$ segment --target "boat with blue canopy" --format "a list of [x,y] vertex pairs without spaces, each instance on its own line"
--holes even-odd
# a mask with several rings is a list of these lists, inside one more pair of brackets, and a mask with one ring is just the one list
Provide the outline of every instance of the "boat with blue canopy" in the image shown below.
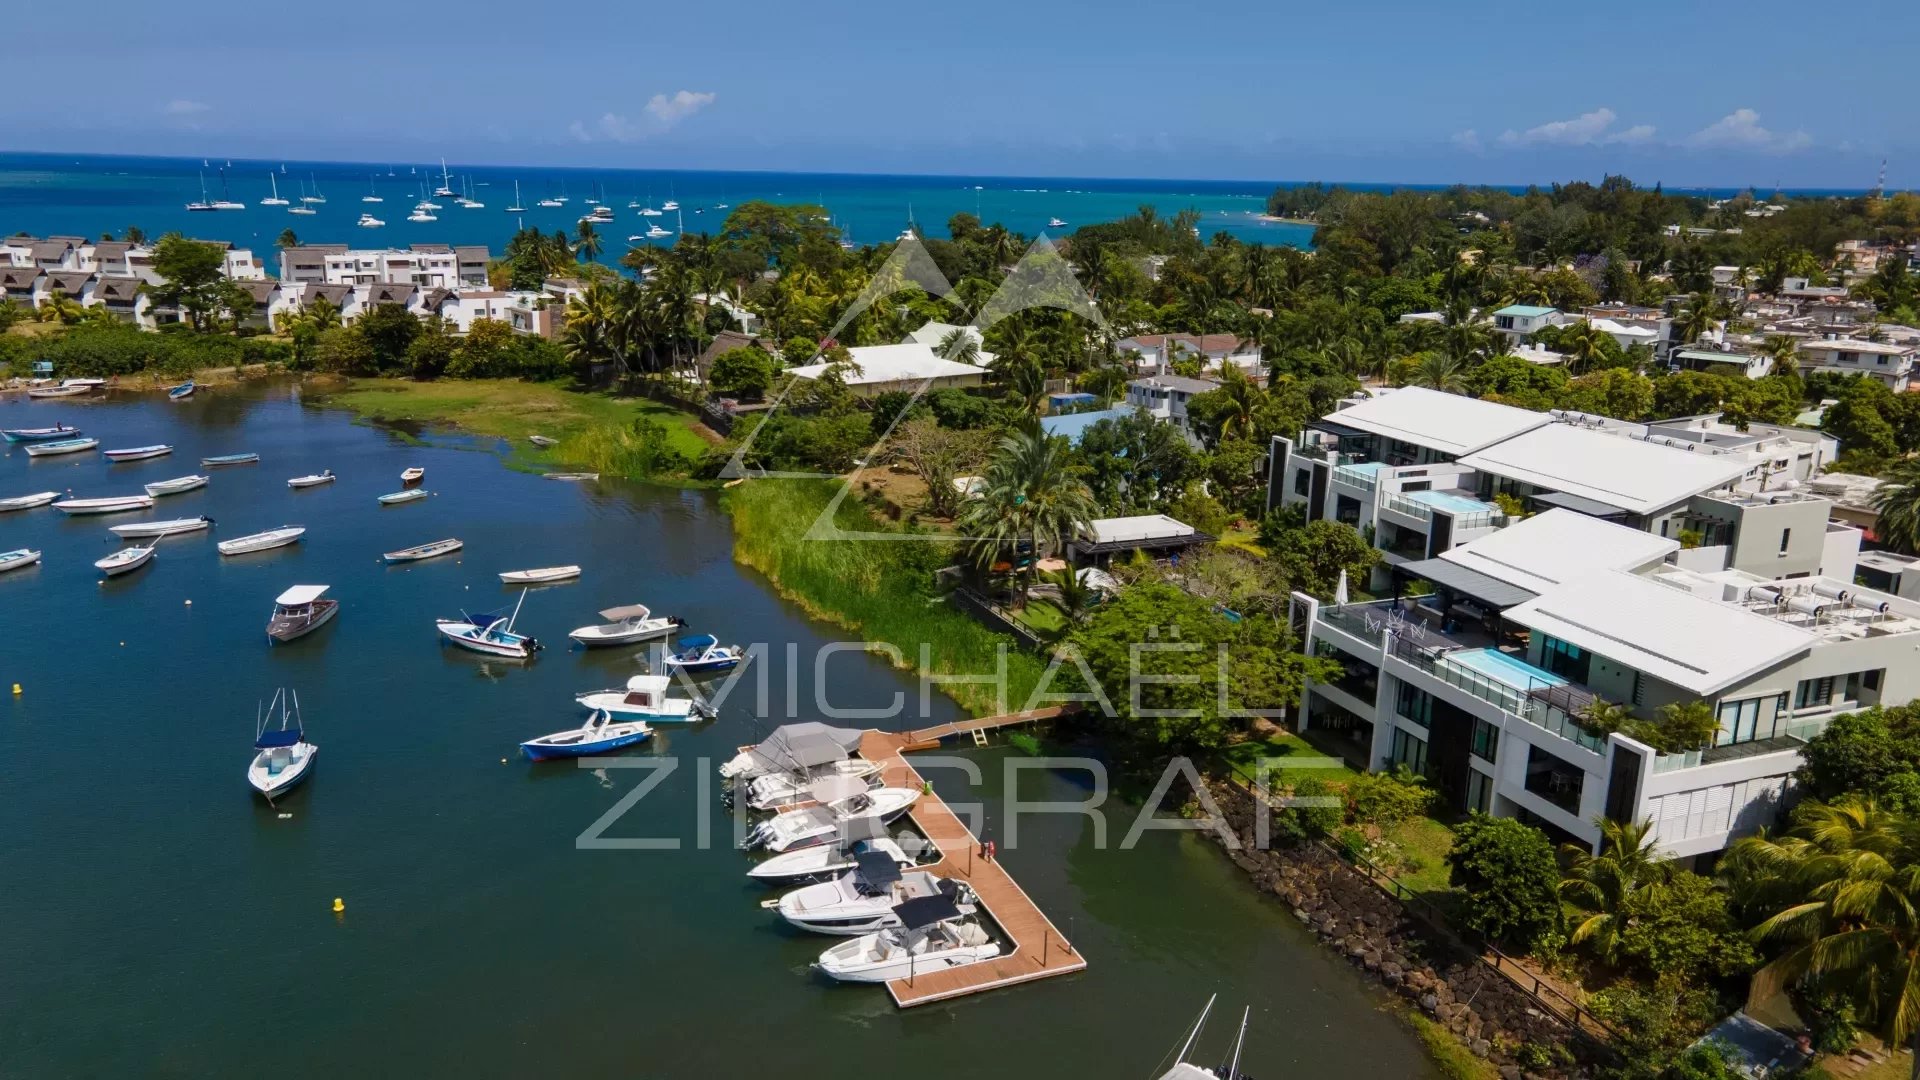
[[527,758],[534,761],[591,756],[607,753],[640,743],[651,736],[652,730],[644,721],[616,721],[605,710],[596,710],[581,727],[543,736],[521,743],[521,749]]
[[510,615],[495,612],[476,615],[463,614],[460,620],[437,620],[436,625],[444,640],[474,651],[510,659],[527,659],[543,647],[534,637],[515,633],[512,626],[527,595],[525,589]]
[[685,636],[677,642],[680,651],[667,654],[662,663],[669,669],[694,674],[731,670],[744,661],[744,652],[736,645],[722,645],[710,634]]
[[[274,700],[256,719],[255,755],[248,769],[248,781],[251,787],[269,801],[299,785],[310,776],[318,747],[306,741],[296,695],[282,689],[277,692]],[[279,728],[269,729],[276,707],[279,712]]]

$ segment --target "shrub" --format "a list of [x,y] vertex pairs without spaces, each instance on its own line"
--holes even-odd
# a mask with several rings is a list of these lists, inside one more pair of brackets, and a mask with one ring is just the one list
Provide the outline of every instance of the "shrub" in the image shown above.
[[1348,783],[1347,796],[1353,819],[1358,823],[1387,828],[1427,814],[1439,796],[1423,779],[1401,764],[1391,773],[1370,773],[1359,775]]
[[1467,894],[1463,922],[1491,941],[1527,950],[1543,935],[1557,926],[1561,914],[1557,892],[1560,875],[1551,845],[1541,831],[1516,820],[1475,814],[1457,826],[1450,856],[1450,883]]

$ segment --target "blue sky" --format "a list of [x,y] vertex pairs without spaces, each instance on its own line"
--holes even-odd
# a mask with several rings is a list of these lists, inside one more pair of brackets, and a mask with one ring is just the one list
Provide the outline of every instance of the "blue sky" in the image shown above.
[[1913,3],[1870,0],[1832,8],[1764,0],[1735,6],[1619,0],[1606,4],[1352,2],[1336,5],[1207,0],[1173,4],[990,0],[948,5],[727,0],[723,3],[469,1],[412,7],[360,0],[298,4],[232,0],[94,0],[78,7],[40,2],[9,5],[9,93],[0,96],[0,149],[303,158],[768,170],[1524,184],[1621,171],[1646,184],[1868,187],[1885,156],[1893,188],[1920,188],[1920,132],[1911,89],[1920,25]]

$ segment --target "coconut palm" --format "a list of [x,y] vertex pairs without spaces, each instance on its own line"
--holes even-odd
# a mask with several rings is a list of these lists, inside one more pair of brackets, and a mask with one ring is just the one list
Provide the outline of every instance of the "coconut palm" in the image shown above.
[[[1036,427],[1009,434],[1003,438],[983,477],[985,487],[979,497],[971,501],[959,522],[962,532],[971,538],[971,554],[979,566],[991,566],[1005,555],[1016,555],[1022,542],[1029,544],[1029,568],[1046,552],[1060,549],[1094,517],[1095,505],[1091,491],[1075,472],[1069,447],[1065,439],[1049,438]],[[1022,592],[1032,582],[1029,574]]]
[[970,364],[977,364],[980,352],[980,344],[977,334],[964,326],[947,332],[940,340],[935,350],[942,358],[954,362]]
[[1261,407],[1266,396],[1264,391],[1235,364],[1222,364],[1219,388],[1209,392],[1224,406],[1219,414],[1219,437],[1223,439],[1235,435],[1251,437]]
[[1718,322],[1718,304],[1707,293],[1696,293],[1691,296],[1686,305],[1675,317],[1675,328],[1680,341],[1684,344],[1693,342],[1715,329]]
[[1421,354],[1411,381],[1413,385],[1448,393],[1463,394],[1465,390],[1466,363],[1444,352],[1430,351]]
[[275,242],[277,248],[285,249],[298,246],[300,242],[293,228],[283,228]]
[[1768,336],[1760,352],[1772,359],[1771,374],[1798,375],[1801,355],[1798,340],[1790,335],[1778,334]]
[[1585,373],[1615,352],[1615,343],[1610,335],[1600,329],[1590,321],[1582,321],[1566,330],[1559,338],[1559,349],[1569,357],[1570,373],[1577,376]]
[[578,225],[573,247],[576,257],[583,262],[590,261],[598,257],[602,249],[602,242],[591,221],[580,221]]
[[1631,924],[1628,902],[1644,890],[1662,889],[1672,878],[1673,867],[1659,858],[1650,820],[1629,824],[1602,819],[1597,822],[1602,834],[1600,854],[1595,855],[1579,845],[1567,844],[1561,849],[1568,868],[1559,886],[1560,896],[1582,913],[1570,936],[1571,944],[1587,944],[1601,960],[1610,964],[1617,959],[1623,932]]
[[1875,531],[1883,542],[1900,551],[1911,553],[1920,552],[1920,459],[1908,458],[1897,462],[1882,475],[1883,482],[1873,495],[1873,505],[1879,516]]

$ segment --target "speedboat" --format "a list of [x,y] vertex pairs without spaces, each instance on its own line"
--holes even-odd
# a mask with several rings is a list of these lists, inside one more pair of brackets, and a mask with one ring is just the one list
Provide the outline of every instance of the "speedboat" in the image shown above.
[[190,379],[184,383],[168,388],[168,397],[170,401],[179,401],[190,397],[196,392],[197,387],[194,381]]
[[514,633],[513,626],[526,595],[524,589],[511,614],[489,613],[478,615],[466,615],[463,611],[461,620],[436,620],[436,626],[444,639],[469,650],[510,659],[528,659],[542,647],[534,637]]
[[265,629],[271,643],[283,643],[292,641],[316,630],[331,620],[338,613],[339,603],[323,596],[330,586],[322,585],[296,585],[283,592],[275,601],[275,608]]
[[668,676],[646,674],[630,677],[624,689],[609,689],[576,694],[576,702],[589,710],[604,711],[616,716],[639,717],[657,722],[688,723],[711,718],[714,714],[712,707],[703,700],[669,695],[670,680]]
[[110,527],[110,531],[121,538],[138,538],[167,536],[205,530],[215,523],[210,517],[197,517],[145,522]]
[[856,857],[856,867],[829,881],[804,886],[785,894],[768,905],[791,924],[803,930],[830,935],[854,936],[903,927],[896,907],[907,900],[939,897],[949,899],[962,915],[973,914],[977,905],[972,890],[959,881],[940,878],[927,871],[904,872],[887,853],[871,852]]
[[419,483],[424,477],[425,471],[423,467],[410,467],[402,471],[401,477],[403,484],[408,485]]
[[171,454],[174,448],[169,445],[154,445],[142,447],[110,450],[104,451],[103,456],[114,462],[129,462],[155,458]]
[[0,553],[0,573],[16,570],[38,563],[43,555],[41,551],[22,548],[16,550]]
[[848,844],[832,844],[801,848],[774,856],[754,865],[748,872],[749,877],[763,881],[791,881],[837,874],[853,868],[863,853],[880,853],[891,859],[896,867],[904,869],[914,866],[914,860],[895,841],[882,837],[875,837]]
[[558,472],[554,473],[543,474],[547,479],[565,481],[597,481],[600,473],[594,472]]
[[358,226],[364,228],[378,228],[382,227],[386,224],[383,220],[376,218],[373,214],[364,212],[360,216],[357,222]]
[[54,508],[70,515],[107,514],[149,509],[155,504],[151,496],[128,496],[87,499],[65,499],[53,504]]
[[1065,227],[1069,224],[1064,220],[1057,217],[1052,217],[1047,224],[1051,228],[1060,228]]
[[644,721],[616,721],[606,711],[596,711],[583,726],[543,736],[522,743],[521,748],[526,757],[533,761],[590,756],[610,752],[636,744],[650,737],[652,730]]
[[656,224],[650,227],[644,235],[646,239],[661,239],[672,235],[670,231],[663,228]]
[[582,573],[581,567],[574,565],[562,566],[504,572],[498,575],[502,583],[527,585],[536,584],[549,584],[577,579]]
[[814,967],[829,977],[841,982],[882,983],[985,962],[1000,955],[1000,948],[978,923],[967,919],[957,906],[946,897],[924,897],[903,902],[894,910],[903,925],[852,939],[822,952]]
[[645,605],[628,605],[601,610],[598,614],[606,623],[581,627],[570,632],[569,637],[587,648],[626,645],[669,634],[685,623],[678,617],[654,617]]
[[98,440],[91,438],[77,438],[35,443],[28,446],[26,452],[31,457],[55,456],[86,451],[98,447]]
[[124,548],[95,562],[94,565],[109,577],[117,576],[138,569],[151,561],[155,553],[155,542],[143,545],[137,545]]
[[259,462],[259,454],[248,452],[210,457],[201,459],[202,467],[221,467],[255,463]]
[[869,790],[864,780],[850,777],[830,777],[815,782],[808,791],[818,805],[785,811],[763,822],[748,837],[748,847],[763,847],[776,852],[832,842],[845,828],[868,828],[873,824],[887,824],[906,813],[920,795],[919,790],[881,787]]
[[157,497],[182,493],[206,486],[210,477],[198,474],[145,484],[144,488],[148,495]]
[[80,435],[80,429],[67,425],[58,425],[53,427],[12,429],[0,431],[0,435],[9,443],[36,442],[74,438]]
[[220,555],[227,556],[277,549],[297,542],[306,531],[304,527],[284,526],[279,528],[236,538],[216,544]]
[[859,758],[849,758],[818,770],[807,772],[777,772],[758,777],[749,782],[745,790],[746,802],[751,809],[761,811],[775,811],[813,799],[808,790],[816,780],[829,776],[845,776],[865,780],[878,776],[883,769],[879,763]]
[[680,652],[668,654],[662,661],[667,668],[691,674],[725,671],[737,666],[744,660],[744,652],[737,646],[723,646],[711,635],[695,635],[679,639]]
[[43,492],[30,495],[4,499],[0,499],[0,512],[15,511],[36,508],[48,505],[61,497],[61,492]]
[[459,551],[463,546],[462,541],[452,538],[386,553],[382,557],[388,564],[425,560]]
[[302,489],[332,483],[337,477],[329,470],[324,470],[322,473],[293,478],[287,481],[287,486],[292,489]]
[[817,722],[801,722],[779,726],[764,741],[739,753],[719,768],[721,778],[747,780],[783,771],[807,769],[843,760],[859,748],[864,734],[859,729],[839,728]]
[[398,505],[430,497],[432,493],[425,489],[414,488],[388,494],[377,497],[377,501],[384,506]]
[[[251,787],[269,801],[299,785],[310,776],[317,753],[317,746],[306,741],[296,697],[281,690],[258,720],[255,745],[256,753],[248,769],[247,778]],[[280,707],[280,727],[276,730],[268,730],[275,704]],[[293,701],[290,715],[286,704],[289,697]]]

